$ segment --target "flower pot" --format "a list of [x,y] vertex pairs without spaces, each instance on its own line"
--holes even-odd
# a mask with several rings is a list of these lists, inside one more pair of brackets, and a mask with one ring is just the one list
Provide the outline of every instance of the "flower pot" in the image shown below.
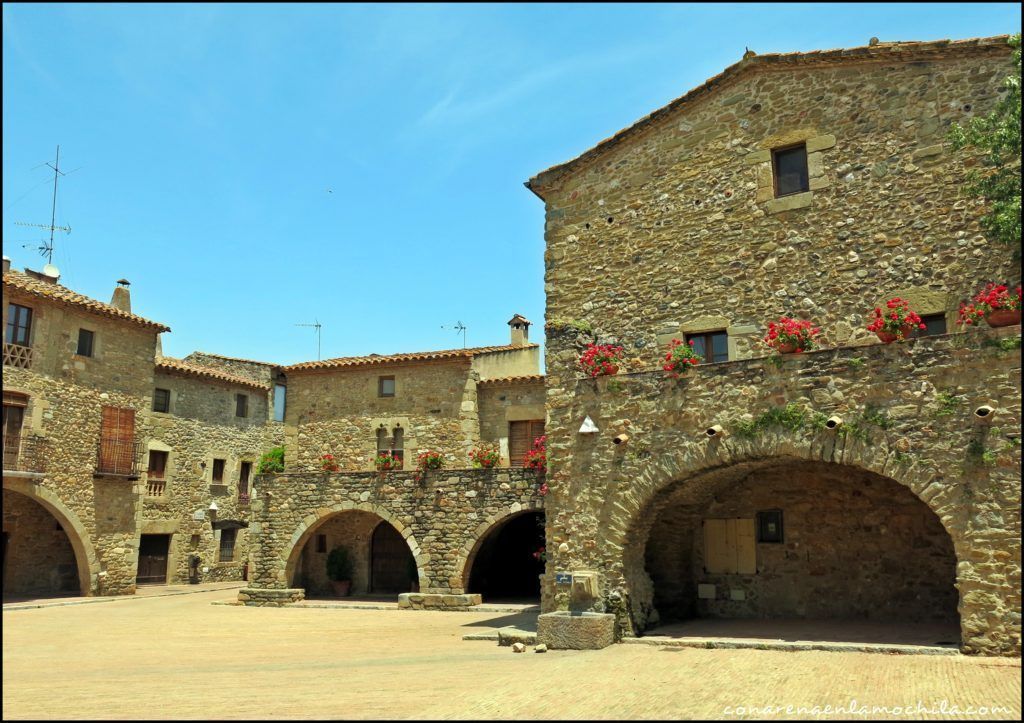
[[796,344],[790,343],[779,343],[776,348],[779,353],[784,354],[788,354],[796,352],[797,348],[798,348]]
[[985,319],[989,326],[995,328],[1021,324],[1021,310],[997,309],[986,315]]
[[[884,330],[880,330],[875,333],[881,341],[886,344],[892,343],[900,338],[896,333],[892,333]],[[900,328],[903,339],[907,339],[915,327],[911,324],[906,324]]]
[[348,580],[341,581],[333,580],[330,581],[336,597],[345,597],[349,595],[352,582]]

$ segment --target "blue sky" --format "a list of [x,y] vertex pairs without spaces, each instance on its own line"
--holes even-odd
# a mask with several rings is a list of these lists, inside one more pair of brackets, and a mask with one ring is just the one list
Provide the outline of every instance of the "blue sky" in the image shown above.
[[574,156],[739,60],[747,46],[761,54],[864,45],[872,35],[885,40],[924,40],[994,35],[1021,30],[1019,4],[844,5],[164,5],[3,5],[3,243],[16,268],[42,268],[35,247],[44,233],[13,222],[49,223],[52,173],[43,165],[61,144],[61,167],[71,172],[60,186],[56,221],[74,230],[57,238],[55,261],[67,286],[106,302],[118,278],[130,279],[135,312],[173,327],[164,338],[164,353],[180,357],[195,349],[283,363],[317,358],[314,332],[294,324],[322,322],[323,357],[461,347],[455,321],[467,325],[469,346],[508,343],[507,319],[519,312],[543,327],[543,204],[521,184],[537,172]]

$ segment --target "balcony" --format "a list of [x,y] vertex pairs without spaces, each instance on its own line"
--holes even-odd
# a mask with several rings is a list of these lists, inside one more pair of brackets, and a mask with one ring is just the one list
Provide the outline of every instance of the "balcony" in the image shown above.
[[146,496],[154,498],[164,498],[166,487],[166,481],[162,478],[155,478],[149,477],[147,480]]
[[48,448],[46,439],[35,435],[9,435],[4,437],[3,444],[3,472],[42,473],[46,471],[46,463]]
[[139,461],[141,456],[142,444],[138,442],[116,438],[101,438],[98,446],[97,464],[94,476],[106,476],[125,477],[133,480],[139,478]]
[[3,348],[3,365],[27,370],[31,368],[33,356],[33,351],[31,347],[5,342]]

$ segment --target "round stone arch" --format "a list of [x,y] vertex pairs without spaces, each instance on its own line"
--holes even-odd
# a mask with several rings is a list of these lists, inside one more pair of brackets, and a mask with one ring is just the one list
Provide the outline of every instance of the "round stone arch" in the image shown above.
[[934,514],[951,540],[956,562],[956,580],[963,637],[966,641],[966,620],[962,582],[968,546],[965,518],[957,515],[958,496],[942,493],[949,488],[939,473],[898,462],[879,447],[833,436],[812,443],[781,431],[750,440],[725,439],[719,442],[702,440],[698,443],[687,440],[672,452],[657,456],[640,475],[632,480],[628,494],[612,495],[606,504],[615,508],[612,514],[603,515],[598,547],[606,551],[605,561],[610,587],[622,586],[625,599],[619,622],[621,633],[626,636],[635,635],[638,629],[637,620],[643,620],[642,604],[651,602],[652,582],[645,571],[644,556],[648,533],[653,522],[651,513],[662,493],[687,481],[717,472],[745,466],[754,467],[789,462],[826,463],[859,469],[889,480],[906,488]]
[[39,504],[61,524],[68,538],[74,552],[81,595],[92,596],[97,594],[100,569],[100,564],[88,533],[76,514],[66,506],[54,492],[31,480],[3,478],[3,488],[26,497]]
[[483,543],[492,532],[512,519],[530,513],[544,512],[543,502],[538,501],[531,505],[527,504],[514,503],[503,508],[490,516],[475,528],[460,550],[456,564],[463,591],[467,590],[472,567],[479,549]]
[[427,587],[426,565],[429,560],[422,552],[419,544],[408,527],[399,520],[387,509],[373,504],[365,503],[343,502],[328,507],[318,508],[315,513],[308,515],[300,522],[282,554],[285,562],[284,568],[286,585],[291,585],[295,574],[295,569],[305,545],[320,523],[335,514],[351,511],[361,511],[371,513],[394,527],[404,539],[408,545],[417,565],[417,575],[421,591]]

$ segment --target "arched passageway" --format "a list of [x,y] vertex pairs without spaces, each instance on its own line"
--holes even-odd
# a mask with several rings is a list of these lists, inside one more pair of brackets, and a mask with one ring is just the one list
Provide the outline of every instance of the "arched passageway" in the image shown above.
[[506,518],[492,527],[477,543],[467,565],[467,593],[481,593],[484,602],[540,602],[540,575],[544,572],[543,551],[545,542],[544,531],[544,513],[540,511],[529,511]]
[[338,546],[347,547],[353,568],[351,595],[384,594],[396,594],[413,590],[417,584],[417,570],[414,556],[407,541],[394,526],[375,513],[363,510],[345,510],[328,515],[306,530],[292,554],[294,564],[289,564],[291,586],[305,588],[307,597],[333,597],[334,593],[327,575],[327,561],[329,553]]
[[4,488],[3,493],[3,592],[5,597],[68,595],[88,594],[88,590],[82,590],[79,577],[79,564],[69,535],[59,520],[39,503],[27,496]]
[[639,628],[700,618],[870,621],[874,623],[931,623],[932,643],[954,643],[959,640],[958,595],[956,588],[956,556],[951,538],[934,512],[907,488],[893,480],[855,467],[819,462],[780,460],[739,464],[705,473],[668,486],[653,499],[635,526],[638,536],[627,574],[640,607],[647,613]]

